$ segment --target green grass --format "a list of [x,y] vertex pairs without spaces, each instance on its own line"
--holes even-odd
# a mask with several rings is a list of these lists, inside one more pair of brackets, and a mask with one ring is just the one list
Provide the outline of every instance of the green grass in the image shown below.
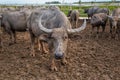
[[[71,6],[71,9],[74,10],[79,10],[81,18],[82,17],[86,17],[88,15],[84,13],[84,9],[92,7],[93,6],[80,6],[82,7],[76,6]],[[69,9],[70,11],[70,6],[59,6],[62,12],[63,11],[67,16]],[[109,8],[110,12],[111,12],[115,9],[119,7],[120,9],[120,6],[100,6],[100,8]]]
[[[67,15],[69,10],[71,9],[74,10],[79,10],[81,18],[82,17],[86,17],[88,15],[84,13],[84,9],[92,7],[93,6],[79,6],[81,7],[77,6],[59,6],[59,7],[61,10],[62,11]],[[115,9],[119,7],[120,9],[120,6],[100,6],[100,8],[109,8],[110,12],[111,12]],[[0,6],[1,8],[8,7],[15,7],[16,9],[16,6],[10,6],[2,5],[4,6]]]

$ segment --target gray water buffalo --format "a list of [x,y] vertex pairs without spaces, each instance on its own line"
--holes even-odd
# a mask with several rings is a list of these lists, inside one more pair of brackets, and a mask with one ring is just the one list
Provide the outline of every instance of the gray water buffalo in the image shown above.
[[92,31],[93,33],[94,27],[97,27],[97,39],[98,37],[100,25],[102,28],[102,32],[106,31],[105,30],[106,23],[108,18],[107,14],[103,13],[96,13],[98,14],[94,14],[91,19]]
[[86,25],[86,19],[83,24],[80,28],[73,29],[72,30],[71,25],[68,19],[64,13],[60,11],[60,9],[58,7],[52,6],[48,8],[41,8],[41,9],[36,11],[36,10],[32,12],[32,13],[28,21],[28,26],[31,37],[31,47],[32,53],[30,54],[35,55],[34,48],[34,46],[35,38],[39,38],[41,41],[41,36],[45,34],[47,36],[43,38],[48,43],[49,51],[50,55],[51,53],[51,70],[57,70],[57,68],[55,64],[55,59],[61,59],[63,63],[66,63],[65,56],[66,56],[66,52],[68,40],[68,34],[71,33],[80,32],[80,31],[85,29]]
[[108,15],[109,15],[109,9],[107,8],[101,8],[97,9],[96,13],[104,13]]
[[70,10],[68,13],[68,17],[70,17],[70,20],[72,27],[75,23],[75,25],[77,29],[77,25],[79,18],[79,11],[77,10]]
[[94,14],[99,13],[107,13],[105,14],[109,15],[109,9],[105,8],[93,7],[89,8],[88,8],[84,10],[84,13],[87,13],[88,17],[89,18],[93,16]]
[[[7,12],[2,14],[2,18],[0,19],[1,21],[1,25],[6,32],[10,35],[10,41],[11,39],[10,45],[14,43],[16,43],[16,31],[22,32],[26,31],[27,25],[27,17],[25,13],[26,12],[21,12],[18,11],[14,12]],[[13,43],[12,41],[13,39]]]
[[113,11],[111,16],[109,16],[110,28],[111,37],[115,38],[116,34],[117,33],[119,37],[120,37],[119,33],[120,35],[119,31],[120,33],[120,28],[119,30],[120,26],[120,8],[118,8],[114,10]]
[[90,7],[92,8],[88,8],[84,10],[84,13],[87,13],[88,17],[89,20],[93,15],[94,13],[95,15],[96,11],[100,8],[98,7]]

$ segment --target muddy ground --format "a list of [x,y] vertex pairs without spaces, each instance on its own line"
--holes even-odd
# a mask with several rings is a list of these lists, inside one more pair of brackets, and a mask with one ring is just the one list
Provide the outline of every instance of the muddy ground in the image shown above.
[[89,23],[87,23],[87,28],[83,31],[70,36],[68,47],[67,60],[69,62],[65,66],[61,65],[59,61],[58,60],[57,65],[58,71],[50,71],[49,68],[50,60],[49,62],[50,54],[44,54],[36,50],[36,57],[34,57],[30,56],[30,40],[29,36],[27,32],[23,33],[17,33],[17,43],[13,45],[9,46],[9,39],[7,34],[3,36],[5,37],[2,39],[4,43],[4,51],[0,52],[0,80],[120,80],[120,41],[118,40],[110,39],[109,36],[110,36],[109,31],[109,25],[107,25],[106,30],[102,37],[100,35],[99,39],[96,39],[95,37],[95,33],[91,34],[90,35],[91,27]]

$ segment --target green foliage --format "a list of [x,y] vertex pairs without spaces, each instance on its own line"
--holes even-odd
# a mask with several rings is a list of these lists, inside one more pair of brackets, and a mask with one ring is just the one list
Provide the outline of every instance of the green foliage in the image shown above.
[[[93,6],[79,6],[81,7],[77,6],[59,6],[62,11],[67,15],[69,10],[71,9],[74,10],[79,10],[81,18],[82,17],[86,17],[88,15],[84,13],[84,9],[92,7]],[[120,9],[120,6],[100,6],[100,8],[109,8],[110,12],[111,12],[115,9],[119,7]]]
[[45,4],[62,4],[58,1],[53,1],[51,2],[45,2]]
[[[62,11],[67,15],[68,13],[68,11],[72,9],[73,10],[79,10],[81,18],[82,17],[84,17],[88,15],[84,13],[84,9],[92,7],[93,6],[73,6],[69,5],[71,6],[67,6],[61,5],[63,6],[58,6],[61,10]],[[108,6],[104,5],[106,6],[100,6],[100,8],[109,8],[110,12],[111,12],[115,9],[119,7],[120,9],[120,6],[112,6],[106,5]],[[1,8],[8,7],[12,7],[16,8],[16,6],[10,6],[2,5],[0,6]],[[54,1],[53,0],[53,2],[54,2]],[[107,4],[108,4],[108,3],[107,2]]]

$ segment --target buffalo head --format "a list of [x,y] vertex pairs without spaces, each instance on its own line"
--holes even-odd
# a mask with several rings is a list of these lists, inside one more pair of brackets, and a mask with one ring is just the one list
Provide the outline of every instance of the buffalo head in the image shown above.
[[66,28],[64,27],[49,29],[44,27],[41,23],[42,19],[41,21],[42,17],[41,19],[42,15],[39,20],[39,28],[43,31],[48,34],[50,34],[50,39],[49,40],[50,44],[49,42],[50,51],[52,51],[53,52],[56,59],[60,59],[64,57],[67,47],[68,39],[68,35],[69,33],[73,33],[80,32],[80,31],[85,29],[86,25],[86,20],[84,20],[84,22],[82,26],[78,28],[74,29],[67,29],[67,26]]

